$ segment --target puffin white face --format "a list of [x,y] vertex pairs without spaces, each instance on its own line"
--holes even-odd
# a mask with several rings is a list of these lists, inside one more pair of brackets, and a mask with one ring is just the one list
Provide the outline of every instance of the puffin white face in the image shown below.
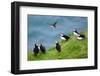
[[63,36],[62,32],[60,35],[61,36]]
[[75,32],[73,32],[75,36],[79,36],[81,35]]
[[74,28],[73,32],[78,31],[76,30],[78,29]]
[[40,50],[40,44],[35,44],[37,45],[39,50]]
[[36,45],[37,46],[38,46],[37,42]]
[[58,43],[58,41],[55,42]]
[[52,24],[50,27],[53,28]]
[[61,36],[60,38],[63,40],[67,40],[65,38]]

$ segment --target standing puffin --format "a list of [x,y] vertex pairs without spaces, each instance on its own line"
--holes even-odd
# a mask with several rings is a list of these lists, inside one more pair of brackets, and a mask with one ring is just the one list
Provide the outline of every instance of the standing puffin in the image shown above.
[[73,34],[76,36],[80,36],[80,33],[76,30],[78,29],[74,29]]
[[61,47],[59,43],[59,42],[56,41],[56,50],[59,52],[61,52]]
[[39,49],[37,44],[35,44],[35,46],[33,50],[34,54],[34,56],[37,56],[38,52],[39,54]]
[[60,36],[61,39],[64,40],[68,40],[70,37],[61,33]]
[[40,51],[45,54],[46,53],[46,49],[41,43],[40,45]]
[[55,23],[50,26],[52,28],[56,28],[57,20]]
[[74,34],[77,38],[79,40],[83,40],[85,37],[86,36],[81,34],[76,30],[78,29],[74,29],[73,34],[74,32]]

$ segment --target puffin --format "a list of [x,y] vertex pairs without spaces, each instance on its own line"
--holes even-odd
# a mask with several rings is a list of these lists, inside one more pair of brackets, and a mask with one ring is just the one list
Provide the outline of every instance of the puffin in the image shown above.
[[55,23],[50,26],[52,28],[56,28],[57,20]]
[[74,29],[73,34],[76,36],[80,36],[80,33],[76,30],[78,29]]
[[58,41],[56,41],[56,50],[59,52],[61,52],[61,47]]
[[79,40],[83,40],[85,37],[85,35],[80,34],[80,36],[77,36],[78,41]]
[[60,37],[62,40],[68,40],[70,37],[62,33],[61,32]]
[[74,29],[73,34],[74,32],[74,34],[78,40],[83,40],[85,37],[85,35],[81,34],[76,30],[78,29]]
[[44,55],[46,53],[46,49],[41,43],[40,45],[40,50]]
[[34,56],[37,56],[39,52],[39,49],[38,44],[35,44],[35,46],[33,50],[34,54]]

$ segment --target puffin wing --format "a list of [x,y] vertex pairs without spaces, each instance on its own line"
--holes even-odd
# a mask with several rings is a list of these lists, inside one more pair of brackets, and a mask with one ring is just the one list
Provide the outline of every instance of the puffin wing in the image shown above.
[[61,51],[61,47],[58,43],[56,46],[56,49],[60,52]]
[[82,35],[82,33],[79,37],[85,38],[85,35]]
[[67,40],[70,38],[69,36],[65,35],[62,36]]

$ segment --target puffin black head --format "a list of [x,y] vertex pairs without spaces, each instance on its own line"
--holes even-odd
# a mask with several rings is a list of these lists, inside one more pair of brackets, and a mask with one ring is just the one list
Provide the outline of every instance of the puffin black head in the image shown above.
[[74,28],[73,32],[77,32],[77,30],[78,29]]
[[39,45],[35,43],[35,47],[37,47]]
[[35,48],[37,46],[35,43]]
[[38,44],[35,44],[35,46],[33,50],[34,56],[37,56],[39,52]]
[[46,52],[46,50],[45,45],[44,47],[41,43],[40,46],[40,48],[41,52],[45,54]]
[[63,36],[65,34],[61,33],[60,32],[60,36]]

